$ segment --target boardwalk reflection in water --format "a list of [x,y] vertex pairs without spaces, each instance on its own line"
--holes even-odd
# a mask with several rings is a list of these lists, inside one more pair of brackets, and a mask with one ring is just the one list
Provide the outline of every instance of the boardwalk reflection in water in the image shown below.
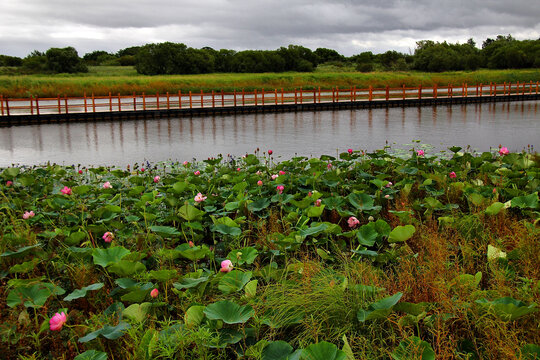
[[0,128],[0,166],[7,166],[13,163],[33,165],[49,161],[64,164],[124,165],[144,161],[200,159],[219,154],[229,154],[242,155],[257,148],[274,150],[275,154],[287,158],[297,155],[316,156],[344,151],[348,148],[372,150],[382,148],[386,141],[400,145],[416,140],[431,144],[443,149],[451,145],[470,146],[483,151],[502,143],[515,152],[532,145],[537,149],[540,144],[540,114],[538,101],[508,103],[493,103],[447,106],[285,113],[254,114],[206,117],[50,124],[5,128]]

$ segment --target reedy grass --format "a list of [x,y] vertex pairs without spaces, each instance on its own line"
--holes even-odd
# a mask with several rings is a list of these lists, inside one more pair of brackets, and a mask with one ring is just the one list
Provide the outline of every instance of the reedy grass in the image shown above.
[[367,88],[371,86],[380,88],[387,86],[393,87],[426,85],[431,86],[435,84],[439,86],[482,83],[487,84],[491,83],[535,81],[540,80],[540,69],[510,70],[488,70],[429,73],[412,71],[402,72],[381,72],[363,73],[352,71],[336,71],[331,68],[323,69],[310,73],[298,73],[294,72],[245,74],[239,73],[221,73],[194,75],[166,75],[150,76],[137,74],[132,67],[99,66],[90,68],[90,73],[48,75],[44,74],[26,75],[0,75],[0,94],[6,97],[15,98],[35,97],[78,96],[88,95],[105,96],[109,94],[120,95],[167,93],[175,94],[179,91],[186,93],[190,91],[199,92],[223,91],[227,92],[260,89],[271,91],[283,88],[286,92],[301,88],[306,89],[324,88],[329,89],[334,87],[349,88],[355,86],[359,88]]

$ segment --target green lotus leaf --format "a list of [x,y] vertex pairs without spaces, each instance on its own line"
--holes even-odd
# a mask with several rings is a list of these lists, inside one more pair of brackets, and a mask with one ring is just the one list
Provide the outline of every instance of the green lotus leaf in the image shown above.
[[238,236],[241,235],[242,231],[239,227],[233,227],[223,224],[215,224],[210,227],[211,231],[216,232],[218,232],[224,235]]
[[371,222],[373,223],[366,224],[361,226],[358,230],[357,235],[357,240],[358,238],[360,244],[366,246],[373,246],[379,234],[378,233],[375,228],[375,223]]
[[192,288],[196,287],[201,284],[207,282],[209,278],[204,276],[197,278],[184,277],[178,282],[173,283],[174,287],[179,290]]
[[281,340],[279,341],[274,341],[269,343],[263,348],[262,353],[262,360],[288,360],[294,351],[292,346],[286,342]]
[[63,300],[66,301],[71,301],[86,296],[87,291],[93,291],[101,289],[104,285],[103,283],[97,283],[75,290],[64,298]]
[[520,301],[510,297],[504,297],[492,301],[488,301],[487,299],[476,300],[475,302],[480,305],[481,308],[490,313],[492,313],[504,321],[512,321],[524,316],[535,312],[539,309],[536,308],[537,303],[532,303],[528,305]]
[[193,328],[200,325],[205,316],[204,314],[205,306],[195,305],[193,305],[187,310],[184,316],[184,322],[187,328]]
[[309,217],[320,217],[324,211],[325,205],[322,205],[318,206],[312,206],[308,208],[307,215]]
[[404,226],[398,226],[391,231],[388,238],[389,243],[403,242],[411,238],[414,234],[416,230],[414,226],[412,225],[406,225]]
[[322,223],[322,224],[316,226],[312,226],[306,229],[303,229],[299,232],[302,237],[313,236],[319,235],[321,233],[328,228],[327,224]]
[[399,292],[391,296],[384,298],[370,305],[367,310],[362,309],[357,312],[357,317],[360,322],[364,322],[368,320],[381,319],[385,319],[392,311],[394,305],[397,304],[403,295],[403,293]]
[[124,309],[122,313],[124,317],[125,317],[135,322],[143,322],[146,318],[152,306],[152,304],[148,302],[146,302],[139,304],[133,304]]
[[368,194],[362,193],[356,194],[358,193],[352,193],[347,196],[349,203],[357,209],[360,210],[369,210],[373,209],[374,202],[373,199]]
[[535,344],[527,344],[523,346],[522,346],[520,350],[522,358],[522,359],[527,360],[536,360],[540,359],[540,346],[539,346]]
[[175,248],[179,255],[192,261],[203,259],[209,255],[213,254],[206,245],[190,247],[188,243],[184,243]]
[[222,291],[223,293],[228,294],[239,291],[248,283],[252,276],[252,272],[244,272],[237,270],[233,270],[222,277],[219,282],[218,289]]
[[250,212],[257,212],[266,209],[271,203],[270,199],[266,198],[261,198],[249,203],[247,207]]
[[186,204],[181,207],[178,211],[179,216],[186,220],[187,221],[201,221],[204,214],[206,214],[204,211],[200,210],[193,206],[189,204]]
[[504,204],[500,202],[495,202],[486,208],[485,212],[486,214],[491,216],[496,215],[504,208]]
[[103,249],[97,248],[93,249],[92,254],[94,264],[99,265],[103,267],[106,267],[119,261],[125,256],[131,252],[125,248],[121,246],[116,247],[112,247],[107,249]]
[[186,182],[175,182],[172,187],[173,191],[177,194],[182,194],[187,188],[189,184]]
[[24,286],[15,288],[10,291],[8,295],[6,300],[9,307],[14,307],[18,305],[22,304],[26,307],[38,308],[43,306],[47,300],[52,294],[51,290],[47,287],[40,283],[30,286]]
[[33,245],[22,247],[15,251],[7,251],[1,254],[0,257],[10,257],[14,256],[14,257],[18,256],[23,255],[28,251],[42,246],[40,244],[36,244],[34,245]]
[[34,269],[37,264],[41,262],[42,261],[38,258],[33,258],[32,260],[19,264],[13,266],[9,268],[9,273],[16,274],[21,274],[26,273]]
[[140,262],[136,261],[121,260],[109,266],[108,266],[107,270],[112,273],[116,274],[123,277],[132,275],[132,274],[146,270],[146,266]]
[[511,206],[513,207],[517,207],[522,209],[529,208],[534,209],[538,208],[539,204],[539,200],[538,193],[535,193],[525,196],[514,197],[511,201]]
[[88,350],[78,355],[73,359],[75,360],[107,360],[108,357],[107,353],[95,350]]
[[100,329],[90,333],[83,337],[78,340],[81,344],[82,343],[88,342],[96,338],[100,335],[110,340],[114,340],[124,335],[125,330],[131,328],[130,324],[125,322],[120,322],[117,326],[113,326],[107,325]]
[[207,318],[211,320],[221,320],[228,324],[232,324],[245,323],[254,315],[254,311],[252,307],[248,305],[244,306],[241,306],[231,301],[227,300],[223,300],[209,305],[205,308],[204,312]]
[[169,236],[174,236],[182,234],[176,229],[176,228],[168,226],[150,226],[150,230],[157,233],[158,235],[166,237]]
[[78,245],[84,240],[87,238],[87,233],[83,231],[75,231],[77,232],[73,232],[65,239],[65,243],[70,246],[73,246]]
[[255,297],[257,288],[258,280],[250,280],[245,286],[245,293],[246,297],[251,298]]
[[435,353],[430,344],[426,342],[415,336],[412,336],[400,342],[398,346],[391,355],[394,360],[407,360],[411,359],[428,360],[435,360]]
[[325,341],[323,341],[316,344],[312,344],[303,350],[301,354],[301,359],[310,360],[346,360],[347,357],[344,351],[338,349],[336,345]]
[[157,271],[150,271],[149,276],[150,279],[153,279],[161,282],[165,282],[174,279],[178,277],[178,272],[175,270],[159,270]]
[[258,255],[258,250],[252,247],[244,247],[246,248],[231,250],[227,256],[227,259],[231,260],[234,263],[239,265],[250,264],[254,262]]

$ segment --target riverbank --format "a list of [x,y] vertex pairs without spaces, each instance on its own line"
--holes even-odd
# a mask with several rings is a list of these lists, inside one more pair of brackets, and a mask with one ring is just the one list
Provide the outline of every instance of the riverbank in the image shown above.
[[213,90],[232,91],[242,89],[248,91],[264,88],[270,90],[283,88],[287,92],[301,87],[305,89],[355,86],[359,88],[391,86],[389,87],[430,85],[444,86],[450,84],[496,83],[513,82],[536,81],[540,79],[540,69],[510,70],[488,70],[435,73],[411,72],[378,72],[370,73],[350,72],[331,67],[318,70],[312,73],[272,73],[250,74],[218,74],[151,76],[140,75],[131,67],[90,67],[90,72],[85,74],[36,75],[0,75],[0,94],[8,98],[47,97],[54,97],[58,95],[79,96],[94,94],[98,95],[119,94],[123,95],[138,94],[159,94],[195,91],[209,92]]

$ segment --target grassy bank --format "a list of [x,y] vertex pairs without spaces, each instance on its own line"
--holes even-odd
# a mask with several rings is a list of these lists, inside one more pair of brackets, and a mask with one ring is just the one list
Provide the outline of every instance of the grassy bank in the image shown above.
[[27,97],[31,96],[54,97],[58,95],[79,96],[93,93],[97,95],[118,94],[126,95],[134,93],[154,93],[176,92],[221,90],[228,91],[243,89],[280,89],[291,90],[302,87],[308,89],[320,86],[324,88],[355,86],[359,88],[388,86],[395,87],[403,85],[410,86],[438,84],[442,86],[449,84],[530,81],[540,80],[540,69],[514,70],[483,70],[471,72],[428,73],[416,72],[384,72],[362,73],[329,67],[319,69],[312,73],[273,73],[251,74],[218,74],[151,76],[140,75],[131,67],[103,67],[90,67],[90,72],[85,74],[35,75],[0,75],[0,94],[10,97]]
[[11,359],[303,359],[326,360],[379,359],[534,359],[540,352],[540,319],[537,305],[540,301],[539,182],[540,160],[537,154],[509,153],[504,149],[474,155],[453,147],[447,159],[432,156],[427,146],[396,154],[381,150],[369,154],[351,150],[336,157],[300,158],[277,163],[266,153],[254,153],[238,159],[209,159],[200,163],[146,164],[125,169],[48,166],[0,169],[0,345],[3,357]]

